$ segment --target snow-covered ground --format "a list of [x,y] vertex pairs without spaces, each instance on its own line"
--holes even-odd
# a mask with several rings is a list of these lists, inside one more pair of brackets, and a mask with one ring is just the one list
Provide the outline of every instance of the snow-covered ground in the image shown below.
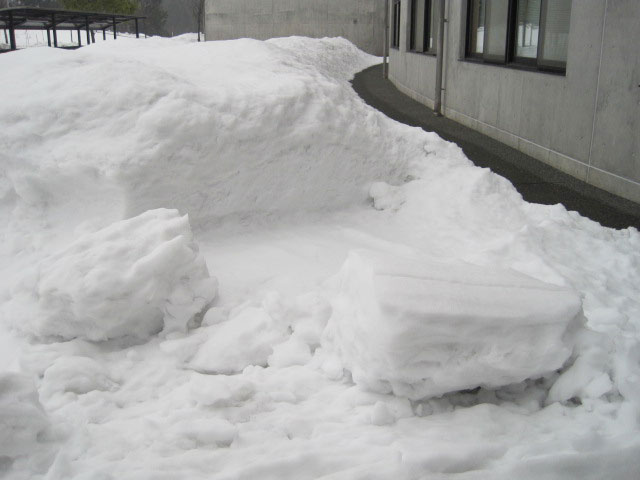
[[458,147],[431,134],[392,121],[362,102],[347,83],[354,73],[379,61],[340,39],[286,39],[193,43],[193,36],[174,39],[121,39],[71,51],[36,48],[0,55],[0,236],[0,475],[7,478],[86,479],[537,479],[544,478],[637,479],[640,471],[640,235],[636,229],[612,231],[561,207],[526,204],[508,181],[470,163]]

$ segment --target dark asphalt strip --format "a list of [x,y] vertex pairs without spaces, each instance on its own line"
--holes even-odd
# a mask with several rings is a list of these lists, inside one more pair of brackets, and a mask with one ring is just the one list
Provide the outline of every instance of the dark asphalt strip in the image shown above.
[[365,102],[397,121],[429,131],[435,132],[443,138],[459,145],[470,160],[480,167],[486,167],[511,181],[526,201],[536,203],[551,205],[561,203],[569,210],[573,210],[605,226],[618,229],[633,227],[640,229],[640,205],[604,191],[561,172],[529,156],[478,132],[444,117],[437,117],[432,110],[400,92],[392,83],[382,78],[382,65],[376,65],[357,74],[352,82],[353,88]]

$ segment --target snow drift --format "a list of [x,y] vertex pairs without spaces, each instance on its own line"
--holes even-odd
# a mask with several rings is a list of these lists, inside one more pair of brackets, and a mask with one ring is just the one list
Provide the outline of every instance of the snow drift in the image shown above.
[[[287,211],[322,211],[366,201],[368,184],[372,178],[399,181],[411,156],[411,146],[388,142],[381,133],[376,116],[342,84],[355,72],[378,61],[342,39],[322,39],[323,49],[313,48],[313,39],[297,38],[264,42],[247,39],[230,42],[208,42],[196,45],[153,38],[143,42],[121,39],[72,52],[46,49],[31,49],[3,57],[3,85],[15,85],[30,77],[31,89],[28,96],[14,95],[11,88],[0,91],[2,146],[0,162],[5,175],[0,196],[15,207],[44,208],[51,222],[63,223],[69,220],[62,212],[78,202],[103,225],[159,207],[174,208],[189,215],[194,227],[230,216],[253,217]],[[47,71],[47,76],[32,73],[33,64]],[[364,124],[355,119],[365,116],[372,120]],[[24,112],[38,112],[37,118]]]
[[95,341],[126,337],[145,339],[161,330],[166,332],[185,331],[189,322],[209,304],[216,294],[216,280],[210,278],[206,265],[194,242],[187,216],[180,216],[176,210],[153,210],[133,218],[115,223],[99,231],[82,236],[65,249],[44,259],[16,288],[4,314],[16,328],[37,338],[56,337],[66,339],[80,338]]
[[[150,478],[235,479],[398,478],[637,478],[639,464],[640,360],[640,236],[636,230],[610,231],[559,206],[527,205],[509,182],[470,163],[460,148],[428,132],[398,124],[365,105],[346,82],[353,73],[377,61],[341,39],[286,39],[196,43],[186,38],[110,41],[71,52],[42,48],[0,55],[0,268],[0,475],[13,479]],[[573,347],[573,363],[539,380],[409,401],[408,397],[479,385],[496,385],[542,374],[562,363]],[[343,270],[343,289],[327,283],[354,248],[381,252],[382,261],[351,257]],[[220,280],[219,296],[200,322],[198,313],[214,293],[207,269]],[[573,291],[581,297],[586,325],[572,338],[581,305]],[[437,262],[403,264],[397,258],[438,258]],[[200,249],[196,247],[185,213],[189,215]],[[30,335],[6,330],[9,323]]]
[[547,284],[515,272],[460,263],[446,263],[425,259],[361,252],[351,252],[338,277],[339,293],[332,303],[334,308],[322,342],[323,348],[336,354],[355,382],[375,391],[405,396],[414,400],[477,387],[495,388],[546,375],[562,367],[572,354],[576,332],[582,322],[581,300],[573,290]]

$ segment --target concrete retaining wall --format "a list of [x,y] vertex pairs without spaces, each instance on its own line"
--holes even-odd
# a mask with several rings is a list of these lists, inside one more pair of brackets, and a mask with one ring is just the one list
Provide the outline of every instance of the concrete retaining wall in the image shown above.
[[[566,76],[530,71],[526,71],[464,61],[464,43],[466,23],[466,0],[448,0],[446,9],[445,58],[443,107],[445,116],[473,128],[580,179],[630,200],[640,202],[640,56],[637,49],[640,44],[640,2],[636,0],[573,0],[572,6]],[[435,95],[436,57],[407,51],[409,0],[402,0],[400,49],[390,49],[390,79],[403,92],[432,108]]]
[[296,35],[315,37],[332,37],[341,36],[351,41],[364,51],[376,55],[382,55],[384,31],[384,0],[206,0],[205,26],[206,40],[222,40],[246,37],[260,39]]

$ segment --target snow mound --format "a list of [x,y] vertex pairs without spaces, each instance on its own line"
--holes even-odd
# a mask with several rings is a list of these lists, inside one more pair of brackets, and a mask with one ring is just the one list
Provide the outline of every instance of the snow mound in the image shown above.
[[[298,36],[271,38],[266,43],[275,45],[285,51],[301,64],[306,66],[310,69],[319,71],[332,78],[350,81],[356,73],[381,62],[381,58],[366,53],[362,51],[352,43],[343,38],[333,38],[327,37],[320,39]],[[317,47],[322,44],[322,48]]]
[[229,374],[242,372],[249,365],[267,366],[268,359],[272,355],[274,345],[284,342],[287,337],[287,326],[274,321],[270,315],[262,308],[249,307],[240,311],[236,316],[225,322],[209,327],[209,338],[199,349],[189,365],[198,372]]
[[124,337],[144,339],[158,332],[185,331],[189,322],[209,304],[217,293],[216,281],[210,277],[205,263],[193,238],[187,216],[180,216],[176,210],[158,209],[111,225],[97,232],[81,236],[67,248],[44,259],[32,273],[24,279],[15,292],[6,315],[15,327],[38,338],[59,337],[66,339],[80,338],[95,341],[100,341]]
[[0,378],[0,468],[4,458],[12,459],[32,452],[37,445],[38,439],[47,429],[49,425],[49,421],[38,399],[38,395],[32,381],[26,376],[13,373],[1,373]]
[[582,317],[581,299],[574,291],[544,283],[515,272],[459,263],[453,264],[364,252],[351,252],[338,275],[339,291],[333,303],[333,313],[323,337],[322,348],[335,354],[357,383],[369,389],[384,393],[390,392],[413,399],[417,399],[480,386],[494,388],[543,376],[561,367],[570,357]]
[[[368,185],[372,178],[399,182],[407,163],[420,152],[420,147],[384,138],[381,116],[365,105],[346,83],[354,73],[379,61],[344,39],[330,38],[319,40],[294,37],[263,42],[249,39],[196,43],[155,38],[139,41],[125,38],[68,52],[49,49],[27,49],[3,57],[3,88],[0,92],[0,146],[0,196],[15,213],[7,221],[21,225],[29,217],[24,211],[44,213],[53,227],[73,228],[87,218],[101,226],[157,208],[175,208],[189,215],[193,226],[204,227],[227,218],[243,218],[303,211],[326,211],[366,202]],[[81,201],[86,215],[65,214]],[[33,79],[26,96],[24,78]],[[38,118],[23,114],[27,111],[39,111]]]

